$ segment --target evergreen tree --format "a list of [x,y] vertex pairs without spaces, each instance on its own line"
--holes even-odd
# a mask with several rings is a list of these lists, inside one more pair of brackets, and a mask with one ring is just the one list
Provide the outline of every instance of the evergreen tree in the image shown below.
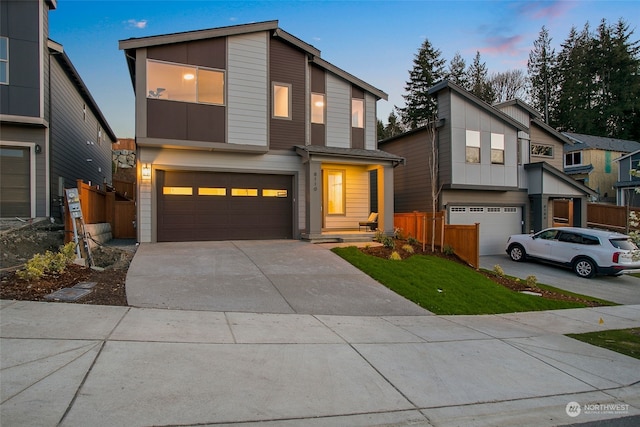
[[551,48],[551,39],[545,26],[543,26],[538,37],[534,42],[534,48],[530,53],[527,65],[530,82],[530,87],[529,94],[532,106],[542,113],[545,122],[549,123],[550,106],[554,103],[552,99],[553,93],[556,93],[553,76],[553,71],[556,65],[556,57],[554,49]]
[[466,72],[466,63],[458,51],[451,60],[448,67],[447,78],[449,81],[465,89],[468,89],[468,82]]
[[405,100],[405,107],[397,109],[404,126],[409,129],[413,129],[425,125],[428,121],[435,113],[437,108],[436,101],[427,93],[429,88],[441,80],[445,77],[445,60],[441,58],[441,51],[433,47],[427,38],[425,39],[413,61],[414,66],[410,73],[409,81],[406,82],[405,89],[407,94],[402,96]]
[[488,78],[488,71],[485,63],[481,61],[480,51],[477,51],[473,62],[469,67],[467,71],[468,89],[471,93],[489,104],[493,104],[495,100],[495,95]]
[[386,137],[392,137],[400,134],[405,131],[401,123],[398,118],[393,111],[389,115],[388,119],[388,123],[385,129],[388,136]]

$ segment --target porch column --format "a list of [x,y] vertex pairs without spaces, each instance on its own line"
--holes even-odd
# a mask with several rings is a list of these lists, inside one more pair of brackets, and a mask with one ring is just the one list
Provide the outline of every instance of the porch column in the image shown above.
[[377,182],[378,190],[378,227],[386,234],[392,234],[394,229],[394,202],[393,195],[394,183],[393,166],[389,164],[389,165],[378,166],[378,178]]
[[307,169],[308,174],[306,182],[307,187],[306,208],[306,227],[308,235],[320,235],[322,231],[322,185],[321,162],[310,160]]

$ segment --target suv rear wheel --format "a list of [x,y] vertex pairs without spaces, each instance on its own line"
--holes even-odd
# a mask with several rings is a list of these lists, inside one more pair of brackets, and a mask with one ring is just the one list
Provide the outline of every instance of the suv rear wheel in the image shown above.
[[594,262],[587,258],[580,258],[575,261],[573,265],[573,269],[576,274],[580,277],[585,278],[590,278],[594,276],[596,271],[596,267]]

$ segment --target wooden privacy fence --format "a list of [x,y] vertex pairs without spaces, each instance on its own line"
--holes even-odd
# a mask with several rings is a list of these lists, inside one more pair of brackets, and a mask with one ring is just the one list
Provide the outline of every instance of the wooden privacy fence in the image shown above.
[[[435,228],[435,246],[442,251],[445,247],[451,247],[457,256],[475,268],[479,268],[479,224],[469,225],[453,225],[445,223],[445,212],[442,211],[434,213],[428,212],[394,213],[394,227],[401,230],[402,236],[415,238],[427,246],[431,245],[433,232]],[[435,227],[432,225],[435,220]]]
[[[85,224],[92,224],[109,223],[111,226],[111,230],[113,238],[136,238],[135,222],[135,201],[128,200],[124,201],[116,200],[116,193],[112,191],[108,192],[89,185],[78,179],[77,186],[83,217]],[[72,220],[65,202],[65,242],[70,242],[73,238],[73,227]]]
[[637,215],[640,215],[640,208],[592,203],[587,203],[587,226],[594,228],[602,228],[625,233],[636,228],[628,226],[628,217],[631,211],[635,211]]

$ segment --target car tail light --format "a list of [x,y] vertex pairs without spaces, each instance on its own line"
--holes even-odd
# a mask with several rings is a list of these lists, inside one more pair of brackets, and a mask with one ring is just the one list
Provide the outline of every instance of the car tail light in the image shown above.
[[612,261],[613,263],[617,263],[619,262],[619,258],[622,253],[620,252],[616,252],[613,254]]

